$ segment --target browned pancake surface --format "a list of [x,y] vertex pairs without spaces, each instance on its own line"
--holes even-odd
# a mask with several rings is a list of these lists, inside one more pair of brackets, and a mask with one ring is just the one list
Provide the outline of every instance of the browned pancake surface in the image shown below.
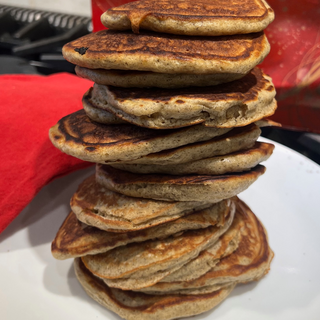
[[109,288],[104,282],[93,275],[84,265],[80,259],[75,259],[75,271],[78,279],[86,291],[88,295],[100,303],[100,304],[118,314],[123,318],[129,320],[133,320],[137,319],[146,320],[173,319],[183,316],[189,316],[207,311],[215,306],[228,296],[234,287],[234,285],[208,294],[196,295],[176,295],[156,296],[130,291],[124,291],[119,289]]
[[[211,140],[198,143],[191,144],[177,148],[161,151],[157,153],[147,155],[136,160],[126,162],[126,163],[137,164],[154,164],[158,165],[184,163],[214,156],[223,155],[241,150],[247,149],[253,146],[255,141],[256,141],[261,133],[261,130],[254,124],[247,125],[249,126],[235,128],[223,135],[212,139]],[[208,149],[215,150],[211,153],[209,152],[205,153],[202,149]],[[215,142],[218,147],[214,147]]]
[[128,197],[122,194],[111,191],[99,184],[95,180],[94,175],[85,180],[79,187],[77,191],[72,197],[70,202],[71,208],[76,215],[78,219],[86,224],[91,225],[103,230],[114,232],[134,231],[152,227],[175,220],[189,213],[206,208],[211,207],[211,203],[198,201],[190,202],[170,202]]
[[257,177],[264,173],[266,169],[263,165],[259,165],[247,172],[227,174],[221,175],[192,175],[178,176],[154,174],[136,174],[124,171],[105,165],[99,165],[98,163],[97,167],[98,175],[101,173],[116,185],[132,185],[140,183],[146,183],[151,185],[156,184],[162,184],[179,186],[188,185],[203,185],[213,183],[217,184],[224,181],[228,180],[232,181],[244,179],[250,179],[250,177]]
[[251,19],[259,18],[263,19],[268,13],[268,11],[264,4],[261,0],[221,0],[217,1],[213,0],[200,0],[196,2],[189,0],[178,1],[162,0],[155,1],[153,0],[142,0],[131,2],[121,6],[112,8],[108,10],[108,13],[117,12],[125,13],[129,15],[135,11],[144,12],[146,15],[151,13],[155,16],[161,17],[168,16],[173,16],[179,19],[193,19],[196,17],[200,20],[209,16],[212,19],[222,19],[225,17],[229,17],[234,19],[253,18]]
[[[207,274],[205,275],[203,280],[207,278],[222,278],[227,276],[235,278],[235,279],[246,273],[254,273],[255,269],[263,265],[266,265],[263,275],[269,271],[269,265],[274,255],[268,244],[268,240],[267,233],[262,224],[247,205],[238,198],[236,205],[238,215],[242,215],[242,218],[246,225],[246,229],[250,225],[254,232],[248,230],[248,233],[243,234],[237,250],[232,254],[221,260],[217,267]],[[247,264],[246,261],[250,261],[250,264]],[[262,275],[259,273],[258,277]]]
[[[273,10],[269,7],[265,1],[259,0],[224,0],[220,1],[214,0],[200,0],[196,2],[191,0],[176,0],[178,1],[162,0],[157,1],[149,0],[140,0],[109,9],[101,18],[102,22],[105,26],[113,29],[122,30],[131,28],[135,32],[139,32],[140,27],[146,29],[177,34],[186,34],[195,35],[199,34],[206,35],[232,34],[253,32],[262,30],[273,20],[274,16]],[[229,22],[229,27],[224,25]],[[250,24],[249,28],[245,24]],[[184,28],[180,27],[179,22]]]
[[119,170],[111,167],[98,164],[96,168],[96,176],[97,182],[114,191],[134,197],[139,197],[169,201],[206,201],[214,203],[234,196],[245,190],[265,172],[265,167],[259,165],[247,172],[217,175],[196,175],[174,176],[166,174],[145,174],[143,175]]
[[[89,148],[94,148],[95,145],[99,146],[104,145],[116,145],[121,141],[122,144],[141,142],[142,139],[147,140],[156,136],[169,134],[173,131],[168,130],[159,132],[131,125],[132,124],[121,124],[108,126],[94,122],[88,118],[82,109],[63,118],[58,122],[59,126],[59,129],[65,138],[66,141],[72,141],[79,144],[86,143],[91,145],[87,147],[87,151],[93,151]],[[53,137],[58,141],[59,137]]]
[[[234,212],[234,206],[232,201],[226,200],[214,205],[210,205],[209,209],[200,210],[178,217],[173,220],[163,224],[148,227],[142,230],[136,230],[128,232],[119,233],[102,230],[79,221],[74,213],[70,212],[60,228],[52,244],[52,254],[57,259],[63,259],[106,252],[114,248],[136,242],[141,242],[152,239],[169,237],[170,235],[178,233],[182,231],[205,228],[216,225],[223,226],[226,222],[226,218],[230,212]],[[103,219],[97,215],[91,219]],[[174,204],[168,202],[168,206]]]
[[193,64],[199,64],[199,60],[205,63],[212,61],[215,65],[213,66],[217,72],[217,62],[221,63],[221,69],[235,63],[239,69],[240,64],[248,59],[259,59],[261,53],[266,51],[267,41],[263,32],[244,35],[239,35],[224,37],[188,37],[148,32],[144,32],[137,35],[128,31],[119,31],[105,30],[90,34],[70,42],[63,47],[63,53],[65,58],[70,62],[80,66],[94,69],[99,68],[110,69],[133,70],[140,70],[169,73],[187,73],[191,71],[188,65],[192,64],[192,69],[194,73],[211,73],[213,71],[204,66],[201,70]]
[[77,219],[74,213],[70,212],[61,226],[51,246],[51,250],[54,257],[58,259],[64,259],[76,256],[80,256],[89,252],[101,252],[99,249],[103,247],[108,248],[112,248],[120,240],[124,240],[118,238],[125,238],[125,234],[115,234],[115,239],[112,237],[106,238],[103,233],[99,229],[85,225]]
[[199,141],[204,141],[223,134],[231,130],[226,128],[207,128],[200,125],[188,127],[180,129],[154,130],[140,127],[129,124],[106,125],[95,122],[89,119],[84,110],[80,110],[59,120],[58,123],[49,130],[49,136],[53,144],[62,151],[86,161],[99,162],[125,160],[132,160],[147,154],[164,150]]
[[270,157],[274,149],[273,145],[268,143],[256,142],[252,148],[217,157],[212,157],[180,164],[179,166],[175,165],[156,165],[152,164],[150,165],[124,164],[120,163],[116,164],[110,164],[112,167],[134,173],[148,174],[152,173],[163,174],[181,175],[192,174],[215,175],[236,172],[241,172],[249,170]]
[[191,281],[177,282],[158,283],[151,287],[142,290],[146,292],[174,292],[178,290],[183,290],[187,289],[209,287],[213,285],[234,282],[239,283],[259,280],[263,276],[268,273],[274,254],[270,247],[269,248],[267,233],[262,224],[246,204],[239,199],[235,199],[236,203],[236,216],[230,229],[240,229],[241,236],[237,250],[224,258],[210,271],[199,278]]
[[179,98],[177,102],[180,106],[185,103],[184,99],[205,99],[206,101],[215,102],[223,100],[229,100],[242,101],[244,104],[256,99],[259,92],[263,89],[267,90],[271,92],[274,91],[274,86],[265,77],[264,79],[262,70],[258,68],[255,68],[242,79],[219,85],[206,87],[192,87],[177,89],[149,88],[122,88],[110,86],[110,91],[119,102],[126,100],[136,99],[165,102]]

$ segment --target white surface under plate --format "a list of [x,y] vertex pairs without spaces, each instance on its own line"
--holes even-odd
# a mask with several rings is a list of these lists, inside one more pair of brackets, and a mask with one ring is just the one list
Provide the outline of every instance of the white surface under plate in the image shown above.
[[[289,149],[278,144],[272,157],[266,162],[267,172],[245,192],[239,196],[247,203],[262,221],[268,230],[271,246],[275,253],[270,273],[259,282],[239,285],[224,302],[214,309],[191,319],[240,320],[261,320],[265,319],[280,320],[320,320],[320,167],[308,159]],[[120,320],[118,316],[110,312],[88,297],[76,279],[72,265],[72,260],[58,261],[51,256],[50,245],[59,227],[69,211],[69,199],[79,183],[92,172],[93,168],[77,172],[55,181],[43,188],[34,200],[0,236],[0,318],[4,320],[22,319],[27,320],[43,319],[47,320],[68,319],[86,320],[93,319]]]

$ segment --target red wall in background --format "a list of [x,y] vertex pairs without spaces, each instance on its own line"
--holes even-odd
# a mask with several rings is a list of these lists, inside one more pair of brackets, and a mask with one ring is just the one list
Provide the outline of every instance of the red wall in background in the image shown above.
[[267,28],[266,33],[271,45],[271,52],[264,61],[261,66],[272,78],[277,90],[277,98],[279,107],[273,119],[280,122],[286,127],[316,132],[320,133],[320,0],[269,0],[268,2],[275,12],[276,16],[275,21]]

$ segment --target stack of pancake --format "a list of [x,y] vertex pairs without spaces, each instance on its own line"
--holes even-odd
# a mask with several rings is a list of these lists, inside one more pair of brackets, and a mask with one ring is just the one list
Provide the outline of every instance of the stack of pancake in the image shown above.
[[109,10],[102,15],[102,23],[110,29],[85,36],[64,46],[63,51],[65,58],[76,65],[76,74],[94,81],[95,85],[84,94],[82,110],[62,118],[50,131],[50,139],[55,146],[67,154],[96,163],[96,173],[81,184],[71,200],[71,212],[62,225],[52,244],[52,253],[56,259],[75,258],[76,275],[89,296],[125,319],[172,319],[203,313],[224,300],[237,284],[259,279],[268,272],[274,254],[269,246],[265,229],[250,209],[237,196],[266,171],[260,163],[272,155],[273,145],[256,141],[261,132],[259,127],[270,123],[264,118],[273,114],[276,108],[275,91],[271,79],[256,67],[267,55],[270,48],[263,30],[274,18],[273,11],[264,0],[219,1],[157,0],[145,0],[131,3]]

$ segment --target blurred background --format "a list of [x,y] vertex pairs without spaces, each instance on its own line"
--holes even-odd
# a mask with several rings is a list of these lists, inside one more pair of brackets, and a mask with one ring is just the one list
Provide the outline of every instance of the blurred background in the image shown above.
[[84,16],[91,17],[91,0],[56,0],[52,1],[40,0],[1,0],[0,3],[1,4],[32,9],[52,11],[71,14]]
[[[266,33],[272,48],[270,53],[261,66],[265,72],[272,76],[276,88],[279,107],[272,119],[281,123],[283,128],[263,128],[263,136],[279,142],[303,154],[320,164],[320,22],[320,0],[267,0],[276,13],[276,20],[267,28]],[[74,66],[63,59],[61,49],[64,44],[90,32],[100,30],[104,27],[100,22],[100,14],[111,7],[120,5],[130,1],[122,0],[57,0],[53,1],[29,0],[0,0],[0,74],[42,74],[46,75],[59,72],[67,72],[74,73]]]

